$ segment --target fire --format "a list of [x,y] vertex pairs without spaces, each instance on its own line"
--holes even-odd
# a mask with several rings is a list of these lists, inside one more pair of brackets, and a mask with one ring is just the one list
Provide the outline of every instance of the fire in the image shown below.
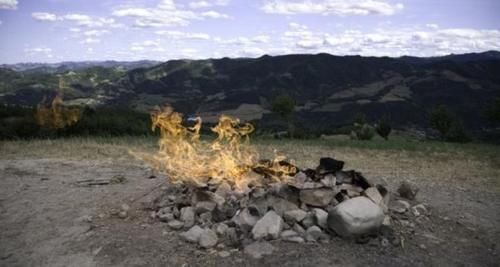
[[35,114],[35,118],[38,124],[43,127],[54,129],[61,129],[74,124],[80,119],[81,115],[81,110],[76,107],[69,107],[65,106],[63,100],[62,93],[65,87],[65,84],[63,78],[59,76],[59,91],[54,98],[49,106],[46,105],[46,98],[44,97],[42,101],[38,106]]
[[249,136],[254,130],[254,126],[249,123],[242,123],[237,119],[222,115],[217,125],[210,130],[218,135],[212,142],[200,140],[200,131],[202,124],[202,119],[198,117],[194,119],[194,125],[190,127],[184,126],[182,114],[174,111],[169,105],[153,112],[151,116],[152,120],[152,130],[159,129],[160,135],[158,153],[140,157],[151,163],[157,170],[168,175],[170,180],[174,182],[183,182],[200,186],[225,182],[231,185],[236,189],[244,189],[251,185],[260,185],[265,182],[284,181],[297,171],[292,164],[283,164],[284,157],[277,157],[271,161],[265,161],[259,160],[259,153],[250,144]]
[[74,124],[80,119],[81,113],[79,108],[72,107],[68,107],[64,106],[62,98],[58,93],[52,101],[50,106],[44,105],[45,99],[38,105],[35,117],[38,124],[43,127],[55,129],[61,129]]

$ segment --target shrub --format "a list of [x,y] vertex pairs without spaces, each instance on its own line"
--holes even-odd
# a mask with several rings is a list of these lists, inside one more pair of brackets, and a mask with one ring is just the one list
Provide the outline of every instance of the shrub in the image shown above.
[[392,130],[392,128],[387,118],[384,118],[376,124],[375,129],[378,135],[379,135],[386,140],[388,140],[388,138]]
[[368,124],[361,124],[355,123],[353,129],[351,133],[351,137],[352,139],[363,140],[370,140],[374,137],[375,133],[375,131],[374,127]]

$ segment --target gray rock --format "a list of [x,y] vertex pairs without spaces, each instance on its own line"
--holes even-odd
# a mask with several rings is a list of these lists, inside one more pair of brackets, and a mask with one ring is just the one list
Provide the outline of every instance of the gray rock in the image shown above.
[[397,200],[390,203],[390,205],[389,210],[393,211],[393,212],[402,214],[408,211],[410,207],[410,205],[407,201],[401,200]]
[[232,218],[232,220],[235,224],[239,226],[239,227],[242,231],[247,232],[251,229],[252,229],[259,219],[259,217],[252,214],[250,212],[248,208],[245,208],[241,210]]
[[323,210],[318,208],[314,208],[313,211],[313,213],[315,217],[316,224],[322,228],[322,229],[326,229],[327,227],[327,222],[328,214],[327,212]]
[[304,240],[299,234],[294,231],[290,230],[285,230],[287,231],[283,231],[280,235],[281,239],[284,241],[296,243],[303,243],[304,241]]
[[231,254],[230,252],[226,251],[221,251],[217,253],[219,254],[218,255],[223,258],[229,257]]
[[215,192],[215,194],[225,199],[231,195],[232,191],[231,186],[226,182],[222,182],[217,188],[217,189]]
[[273,252],[275,248],[269,242],[263,241],[258,241],[246,246],[244,249],[244,253],[248,255],[254,259],[259,259],[266,255],[271,255]]
[[184,240],[191,243],[198,243],[200,238],[200,237],[204,231],[202,228],[196,225],[187,231],[180,234],[180,237]]
[[367,188],[364,192],[363,190],[362,195],[368,198],[376,204],[380,206],[381,205],[383,201],[383,197],[382,196],[376,187],[369,187],[371,188]]
[[223,223],[217,223],[219,224],[215,225],[215,232],[220,236],[224,236],[228,230],[229,228],[229,226],[227,224]]
[[381,208],[366,197],[357,197],[345,201],[339,204],[329,212],[327,221],[328,227],[342,237],[354,236],[369,233],[378,229],[381,225],[384,219],[384,214]]
[[299,234],[299,235],[304,236],[306,234],[306,230],[303,227],[296,223],[296,224],[293,225],[292,230],[293,230]]
[[414,200],[418,192],[418,188],[414,185],[406,181],[404,181],[400,186],[397,191],[401,197],[411,200]]
[[168,227],[174,230],[179,230],[183,228],[184,227],[184,223],[182,221],[176,220],[172,220],[167,223]]
[[327,234],[326,234],[317,226],[310,226],[306,231],[306,240],[310,242],[314,242],[323,240],[327,240],[329,238]]
[[199,223],[200,223],[205,226],[212,225],[212,213],[210,212],[204,212],[199,215]]
[[252,230],[252,235],[255,240],[264,239],[278,239],[279,235],[283,228],[283,223],[284,225],[282,218],[274,211],[272,210],[268,212],[267,211],[266,215],[259,220],[257,222],[254,226]]
[[412,214],[417,217],[422,215],[426,215],[428,212],[427,208],[422,204],[419,204],[412,207],[411,208]]
[[126,211],[121,211],[118,213],[118,217],[122,219],[124,219],[128,217],[128,212]]
[[335,192],[331,189],[323,188],[319,188],[321,189],[304,189],[300,191],[300,198],[301,202],[311,206],[320,207],[326,207],[332,200],[335,194]]
[[210,212],[214,210],[217,205],[215,202],[209,201],[199,201],[198,203],[197,201],[195,208],[196,214],[202,214],[200,213]]
[[209,248],[213,247],[217,244],[218,240],[217,235],[213,230],[209,229],[204,229],[200,236],[199,241],[199,245],[204,248]]
[[193,208],[189,206],[190,207],[185,207],[181,209],[180,214],[180,220],[184,222],[184,227],[186,228],[190,228],[194,225],[195,221],[195,212]]
[[283,216],[283,214],[287,211],[299,209],[299,207],[295,204],[285,199],[277,197],[271,196],[270,195],[267,199],[268,206],[272,208],[279,216]]
[[313,213],[307,213],[306,217],[301,221],[301,223],[306,229],[314,225],[315,225],[315,217]]
[[159,221],[165,222],[169,222],[175,219],[174,215],[171,213],[157,213],[156,216],[161,220]]
[[300,222],[306,217],[307,213],[306,211],[299,209],[294,209],[296,210],[291,210],[284,212],[283,216],[284,220],[290,223]]
[[324,178],[320,180],[320,183],[325,187],[330,188],[334,188],[336,184],[336,177],[332,174],[326,174]]

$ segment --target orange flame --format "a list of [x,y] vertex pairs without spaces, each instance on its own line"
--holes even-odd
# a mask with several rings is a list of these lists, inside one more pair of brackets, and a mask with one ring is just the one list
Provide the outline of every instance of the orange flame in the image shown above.
[[[285,157],[278,157],[272,161],[259,161],[259,154],[249,143],[249,136],[254,130],[254,126],[248,123],[241,124],[239,120],[222,114],[217,125],[211,129],[218,137],[211,142],[200,141],[200,131],[203,121],[198,117],[194,119],[195,123],[191,128],[182,125],[182,114],[175,112],[169,105],[153,112],[151,116],[153,130],[158,128],[160,132],[159,149],[158,153],[140,157],[151,163],[158,170],[168,175],[173,182],[185,182],[199,186],[215,183],[227,182],[236,189],[244,189],[251,185],[261,185],[265,179],[271,179],[267,182],[278,181],[283,181],[296,171],[295,166],[279,164]],[[267,174],[265,177],[254,172],[257,168]]]
[[73,107],[74,108],[64,106],[62,98],[58,93],[52,101],[50,107],[43,104],[45,101],[45,96],[42,103],[38,105],[35,117],[38,124],[43,127],[55,129],[61,129],[74,124],[80,119],[81,113],[80,109]]

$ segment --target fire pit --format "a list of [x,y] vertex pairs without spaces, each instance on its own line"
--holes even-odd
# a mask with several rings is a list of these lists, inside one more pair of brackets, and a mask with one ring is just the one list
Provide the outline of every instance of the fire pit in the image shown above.
[[[248,142],[248,135],[255,129],[249,124],[240,124],[238,120],[225,116],[221,117],[219,123],[211,130],[219,135],[212,143],[200,141],[201,118],[197,118],[193,127],[182,126],[182,115],[167,107],[152,114],[153,126],[160,129],[160,151],[155,154],[135,154],[169,177],[170,185],[161,195],[152,201],[152,217],[166,223],[170,229],[179,231],[182,239],[205,249],[228,247],[245,247],[245,252],[253,257],[258,258],[272,251],[272,246],[265,241],[279,239],[288,242],[302,243],[307,242],[330,242],[332,235],[361,240],[383,233],[392,240],[384,239],[389,243],[398,243],[390,224],[390,191],[382,185],[373,183],[359,172],[352,170],[344,170],[344,162],[331,158],[321,158],[316,169],[300,169],[280,155],[271,160],[262,160]],[[408,205],[396,211],[404,214],[410,207],[406,201]]]

